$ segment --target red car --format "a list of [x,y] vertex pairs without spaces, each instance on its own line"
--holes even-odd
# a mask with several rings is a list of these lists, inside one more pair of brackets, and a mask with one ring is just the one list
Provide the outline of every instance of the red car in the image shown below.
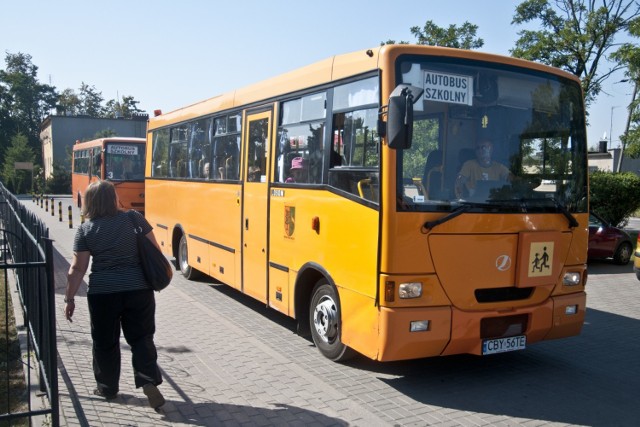
[[631,238],[626,232],[612,225],[591,211],[589,218],[589,231],[588,254],[588,259],[598,259],[613,258],[613,263],[621,265],[626,265],[630,260],[633,253],[633,247]]

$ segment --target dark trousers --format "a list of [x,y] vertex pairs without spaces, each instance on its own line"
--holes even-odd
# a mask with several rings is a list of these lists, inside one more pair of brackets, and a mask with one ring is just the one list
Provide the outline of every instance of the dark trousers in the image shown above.
[[119,381],[121,365],[120,338],[121,326],[125,338],[131,349],[135,383],[137,389],[148,383],[158,385],[163,382],[157,363],[157,353],[153,338],[155,331],[155,298],[152,290],[139,290],[141,291],[122,292],[110,294],[91,294],[87,296],[91,322],[91,332],[93,343],[93,363],[94,375],[99,389],[106,394],[116,394],[119,390]]

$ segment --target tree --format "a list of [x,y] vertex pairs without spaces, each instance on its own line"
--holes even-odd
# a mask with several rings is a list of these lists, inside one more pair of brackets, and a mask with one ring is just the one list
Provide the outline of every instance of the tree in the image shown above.
[[[624,43],[611,57],[617,61],[624,67],[626,67],[625,74],[629,81],[633,82],[634,88],[632,99],[628,108],[628,118],[625,133],[620,137],[622,142],[622,155],[627,155],[633,158],[640,158],[640,100],[637,99],[638,90],[640,83],[640,48],[636,44],[628,43]],[[634,37],[640,37],[640,18],[632,22],[629,27],[629,33]],[[621,160],[618,164],[618,172],[622,162]]]
[[623,227],[627,224],[628,220],[640,207],[640,178],[634,173],[630,172],[616,173],[600,171],[594,171],[589,175],[590,187],[590,208],[598,214],[609,221],[616,226]]
[[[483,39],[476,37],[478,26],[465,21],[461,26],[451,25],[446,28],[437,26],[433,21],[428,20],[422,29],[418,26],[411,27],[410,31],[417,39],[416,44],[423,45],[439,46],[466,49],[476,49],[482,47],[484,43]],[[381,45],[390,44],[409,44],[409,42],[403,41],[395,42],[397,41],[389,39],[385,42],[381,42]]]
[[67,169],[63,166],[58,163],[53,163],[53,172],[51,177],[47,179],[44,188],[44,192],[50,194],[71,194],[71,175]]
[[0,70],[0,157],[8,147],[12,138],[19,133],[26,136],[29,146],[36,152],[39,158],[41,152],[40,148],[39,131],[41,122],[51,109],[55,106],[57,98],[54,87],[44,84],[40,84],[37,79],[37,73],[38,67],[32,64],[30,55],[19,53],[15,54],[7,53],[5,58],[6,64],[6,70]]
[[144,112],[141,110],[136,106],[140,102],[135,100],[133,96],[122,96],[120,101],[113,99],[107,102],[105,110],[106,114],[106,117],[113,118],[131,118],[135,113]]
[[455,25],[450,25],[446,28],[437,26],[432,20],[427,21],[422,29],[417,26],[411,27],[411,32],[417,39],[417,44],[424,45],[440,46],[464,49],[476,49],[481,48],[484,44],[483,39],[476,37],[478,26],[470,23],[466,21],[459,27]]
[[615,64],[603,72],[603,64],[607,58],[607,54],[614,45],[615,37],[621,31],[627,30],[630,24],[640,13],[640,6],[636,0],[602,0],[597,5],[595,0],[526,0],[517,6],[512,22],[519,25],[539,20],[541,26],[541,30],[521,30],[515,48],[510,51],[513,56],[543,63],[566,70],[580,78],[585,96],[585,104],[589,105],[601,92],[603,82],[613,73],[620,69],[621,65]]
[[73,89],[68,88],[61,92],[58,97],[57,114],[71,116],[77,115],[80,110],[81,101],[79,97]]
[[7,149],[4,163],[2,167],[2,175],[3,181],[7,184],[7,188],[14,193],[25,193],[32,188],[32,184],[31,179],[32,171],[26,170],[15,169],[15,162],[27,162],[34,163],[35,155],[29,144],[28,139],[25,135],[20,133],[14,136],[11,140],[11,146]]
[[105,110],[102,104],[104,100],[102,93],[98,91],[95,87],[82,82],[81,85],[78,97],[80,102],[78,110],[78,114],[85,115],[98,118],[103,116]]

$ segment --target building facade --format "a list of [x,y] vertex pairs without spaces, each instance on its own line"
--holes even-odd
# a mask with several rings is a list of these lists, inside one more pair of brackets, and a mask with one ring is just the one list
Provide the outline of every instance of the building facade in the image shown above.
[[53,165],[58,164],[71,172],[71,154],[72,148],[76,141],[80,141],[93,139],[98,132],[110,130],[115,136],[126,137],[146,137],[146,130],[148,115],[142,114],[129,119],[120,118],[116,119],[102,118],[95,118],[87,116],[67,116],[51,115],[44,120],[40,128],[40,139],[42,146],[42,155],[45,178],[50,178],[53,173]]

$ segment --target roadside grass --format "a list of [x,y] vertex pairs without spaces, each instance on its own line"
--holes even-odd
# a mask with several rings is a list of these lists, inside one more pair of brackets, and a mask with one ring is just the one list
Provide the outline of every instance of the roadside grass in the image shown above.
[[[11,299],[7,294],[6,278],[4,274],[0,274],[0,398],[0,414],[22,412],[27,410],[25,377],[22,364],[20,346],[17,335]],[[0,422],[0,426],[28,426],[28,419],[24,418],[9,422]]]

